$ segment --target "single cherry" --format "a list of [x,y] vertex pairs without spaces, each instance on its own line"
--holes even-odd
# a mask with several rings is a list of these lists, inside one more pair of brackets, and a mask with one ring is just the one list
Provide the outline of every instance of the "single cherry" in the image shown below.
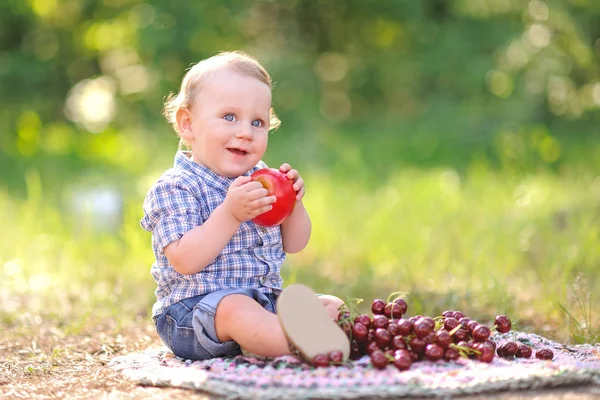
[[528,359],[531,358],[532,354],[532,349],[528,346],[523,343],[519,343],[521,344],[518,344],[518,350],[515,356],[518,358],[524,358]]
[[359,322],[357,322],[353,325],[352,330],[352,338],[356,340],[357,342],[362,343],[366,342],[367,339],[368,329],[366,326]]
[[454,348],[449,347],[449,348],[446,349],[444,353],[444,359],[447,361],[452,361],[457,359],[460,357],[460,353]]
[[365,348],[366,354],[370,354],[369,355],[376,350],[380,350],[380,349],[377,343],[373,340],[368,342]]
[[406,301],[404,299],[400,298],[397,299],[393,301],[400,306],[401,310],[400,315],[396,318],[399,318],[406,313],[408,309],[408,305]]
[[444,319],[444,323],[443,325],[444,329],[448,331],[452,331],[455,327],[459,325],[459,321],[452,317],[449,317]]
[[549,349],[542,349],[537,351],[536,350],[535,356],[537,359],[544,360],[552,360],[554,356],[553,351]]
[[343,360],[343,352],[341,351],[336,351],[331,351],[328,356],[330,362],[338,364],[342,362]]
[[453,335],[454,341],[456,342],[465,341],[468,339],[469,335],[469,334],[466,329],[459,328]]
[[384,313],[384,311],[386,304],[383,300],[379,299],[374,299],[372,305],[371,309],[372,313],[376,315],[380,315]]
[[388,364],[388,360],[385,354],[382,350],[376,350],[372,352],[370,356],[371,362],[373,366],[374,367],[378,369],[385,369]]
[[397,323],[397,324],[399,328],[399,334],[404,335],[402,336],[407,336],[413,332],[413,330],[414,326],[412,322],[406,319],[400,319]]
[[497,354],[501,357],[511,357],[516,355],[518,350],[518,345],[517,343],[513,341],[509,341],[504,343],[498,347],[497,348]]
[[382,349],[386,348],[389,344],[392,338],[390,334],[386,329],[382,328],[377,328],[374,334],[375,343],[376,342],[378,346]]
[[410,349],[414,352],[418,354],[421,354],[425,351],[426,343],[424,340],[418,337],[413,337],[409,342]]
[[383,315],[376,314],[378,315],[374,315],[371,325],[372,329],[382,328],[384,329],[388,327],[389,322],[388,318]]
[[327,367],[329,364],[329,359],[327,355],[323,354],[318,354],[313,357],[312,362],[313,366],[318,367]]
[[388,332],[393,336],[396,336],[401,334],[400,332],[400,328],[397,322],[390,322],[387,328]]
[[435,341],[436,344],[445,349],[446,348],[453,342],[452,338],[448,331],[444,329],[440,329],[436,334]]
[[429,344],[426,346],[425,353],[425,357],[430,361],[436,361],[440,359],[444,356],[444,350],[441,346],[434,344]]
[[371,320],[371,318],[367,315],[363,315],[365,314],[361,315],[360,315],[354,318],[354,323],[356,323],[358,322],[364,325],[365,327],[370,328]]
[[464,317],[466,316],[461,312],[459,311],[455,311],[452,316],[454,318],[457,320],[459,320]]
[[407,347],[405,342],[403,336],[397,335],[398,336],[394,336],[391,341],[391,346],[392,348],[397,350],[402,349],[406,349],[406,347]]
[[487,326],[483,325],[477,325],[473,330],[472,336],[475,341],[480,342],[484,342],[490,337],[491,331]]
[[394,358],[393,365],[400,371],[408,370],[411,367],[412,363],[411,353],[405,350],[404,351],[398,350],[400,351],[396,351]]
[[420,338],[423,338],[429,334],[433,329],[433,327],[431,327],[430,323],[422,318],[415,323],[414,330],[415,335]]
[[422,317],[420,320],[429,326],[430,330],[434,330],[435,328],[435,321],[430,317]]
[[389,318],[400,318],[402,315],[402,309],[399,303],[392,302],[387,304],[386,305],[384,309],[384,315]]
[[476,355],[476,359],[479,361],[487,363],[493,362],[492,361],[494,357],[494,349],[488,345],[483,344],[479,343],[479,345],[477,349],[480,353]]
[[510,319],[505,315],[497,315],[495,318],[495,326],[496,330],[500,333],[506,333],[510,331],[511,329],[512,324]]

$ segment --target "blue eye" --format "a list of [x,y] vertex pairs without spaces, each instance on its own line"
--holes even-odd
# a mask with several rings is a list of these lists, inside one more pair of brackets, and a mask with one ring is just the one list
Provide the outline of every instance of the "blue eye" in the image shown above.
[[252,121],[252,126],[257,127],[261,127],[262,125],[262,121],[260,120],[256,120]]
[[231,122],[235,121],[235,116],[232,114],[226,114],[222,117],[227,121]]

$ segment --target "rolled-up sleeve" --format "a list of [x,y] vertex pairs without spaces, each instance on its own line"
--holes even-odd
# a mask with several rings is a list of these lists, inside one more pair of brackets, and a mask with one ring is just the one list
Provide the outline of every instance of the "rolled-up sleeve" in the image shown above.
[[163,255],[164,248],[173,242],[179,239],[187,232],[197,226],[202,224],[202,220],[200,210],[200,203],[191,191],[175,182],[164,181],[158,183],[149,191],[143,204],[144,216],[141,221],[141,226],[146,230],[152,232],[156,248]]

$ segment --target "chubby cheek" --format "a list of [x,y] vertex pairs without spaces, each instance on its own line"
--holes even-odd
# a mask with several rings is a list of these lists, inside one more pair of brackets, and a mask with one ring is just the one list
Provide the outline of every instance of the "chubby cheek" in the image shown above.
[[263,135],[265,136],[261,135],[254,139],[254,148],[256,152],[262,152],[264,153],[267,147],[268,141],[268,134]]

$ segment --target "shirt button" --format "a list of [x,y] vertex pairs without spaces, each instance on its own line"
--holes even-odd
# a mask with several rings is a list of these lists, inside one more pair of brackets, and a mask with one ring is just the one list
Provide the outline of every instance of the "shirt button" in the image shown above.
[[263,276],[263,277],[260,278],[260,283],[264,285],[266,283],[267,279],[267,278]]

